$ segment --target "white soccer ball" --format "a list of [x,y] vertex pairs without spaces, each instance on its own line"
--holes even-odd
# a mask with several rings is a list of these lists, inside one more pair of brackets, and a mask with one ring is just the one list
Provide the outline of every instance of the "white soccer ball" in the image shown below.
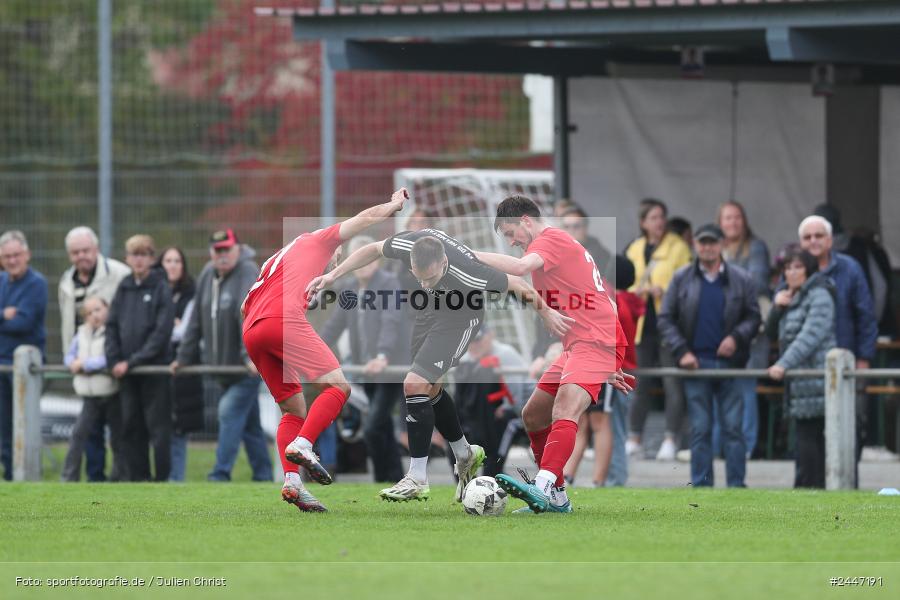
[[481,476],[470,481],[464,489],[462,503],[466,513],[477,516],[499,516],[503,514],[508,501],[508,494],[497,483],[493,477]]

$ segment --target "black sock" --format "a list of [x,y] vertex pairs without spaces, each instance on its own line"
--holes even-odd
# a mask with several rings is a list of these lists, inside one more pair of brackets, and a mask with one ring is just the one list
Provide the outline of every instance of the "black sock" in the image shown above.
[[427,394],[406,396],[407,415],[406,419],[410,456],[418,458],[428,457],[433,432],[435,425],[435,411],[431,405]]
[[454,442],[461,439],[464,436],[454,402],[446,390],[442,390],[441,394],[435,398],[431,399],[434,415],[434,422],[437,429],[447,442]]

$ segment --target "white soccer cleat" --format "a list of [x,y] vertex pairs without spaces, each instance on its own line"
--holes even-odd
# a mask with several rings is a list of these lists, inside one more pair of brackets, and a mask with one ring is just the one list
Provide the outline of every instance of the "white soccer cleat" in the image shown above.
[[385,500],[399,502],[403,502],[411,500],[415,500],[419,501],[428,499],[430,495],[430,486],[426,483],[420,483],[407,474],[397,483],[391,487],[381,490],[380,497]]
[[309,474],[310,478],[320,484],[325,485],[331,484],[333,480],[329,473],[321,464],[318,457],[311,448],[303,446],[299,443],[300,438],[297,438],[285,448],[285,457],[291,462],[305,468]]
[[327,512],[327,508],[306,489],[298,476],[294,481],[285,481],[281,492],[283,500],[298,507],[302,512]]

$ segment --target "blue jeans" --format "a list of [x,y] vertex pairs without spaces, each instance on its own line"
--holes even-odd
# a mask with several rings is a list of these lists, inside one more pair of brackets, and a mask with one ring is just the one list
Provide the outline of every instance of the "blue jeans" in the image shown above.
[[[108,480],[105,474],[106,452],[105,427],[105,419],[101,418],[93,426],[89,436],[87,437],[84,448],[84,453],[86,460],[86,473],[88,481],[95,482],[102,482]],[[114,401],[118,402],[118,398]]]
[[[745,379],[741,378],[736,382],[741,391],[743,403],[743,420],[742,431],[748,459],[755,448],[758,437],[759,418],[758,411],[757,389],[758,380],[751,378]],[[721,452],[721,434],[718,416],[718,406],[714,404],[713,441],[713,451],[715,456],[719,456]]]
[[215,466],[208,476],[209,481],[230,481],[232,469],[238,454],[242,439],[253,474],[253,481],[273,481],[273,474],[271,460],[268,452],[267,443],[260,421],[258,398],[260,379],[255,376],[246,377],[227,387],[218,404],[218,415],[219,431]]
[[4,469],[3,478],[8,481],[11,481],[13,476],[12,453],[12,441],[13,417],[12,410],[13,406],[12,397],[12,373],[2,373],[0,376],[0,461]]
[[629,397],[618,390],[613,390],[612,410],[611,419],[613,434],[613,448],[605,486],[625,486],[628,476],[628,461],[625,449],[625,444],[628,432],[628,411]]
[[187,442],[188,438],[186,434],[178,434],[173,432],[171,438],[171,467],[169,481],[174,482],[183,482],[185,478],[187,458]]
[[[714,417],[713,405],[718,405],[718,420],[723,433],[726,465],[727,486],[732,487],[743,487],[746,468],[746,451],[742,432],[743,410],[743,399],[740,388],[735,379],[697,379],[689,378],[684,381],[685,392],[691,429],[691,478],[693,487],[712,486],[714,482],[712,440],[712,432]],[[725,361],[699,358],[700,368],[705,369],[727,368],[729,364]]]

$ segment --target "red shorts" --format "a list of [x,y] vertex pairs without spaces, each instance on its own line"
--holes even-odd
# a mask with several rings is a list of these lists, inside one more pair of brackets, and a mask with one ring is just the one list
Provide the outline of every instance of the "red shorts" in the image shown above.
[[243,338],[249,357],[259,371],[276,402],[280,402],[302,391],[301,378],[311,381],[341,367],[331,350],[318,335],[311,325],[304,321],[295,321],[283,322],[280,318],[270,318],[259,319],[243,332]]
[[597,403],[602,386],[607,380],[610,375],[616,371],[617,355],[612,348],[598,344],[582,343],[577,343],[569,349],[564,351],[544,373],[537,384],[537,388],[542,390],[555,397],[560,386],[566,384],[575,384],[587,391],[591,398],[592,404]]

